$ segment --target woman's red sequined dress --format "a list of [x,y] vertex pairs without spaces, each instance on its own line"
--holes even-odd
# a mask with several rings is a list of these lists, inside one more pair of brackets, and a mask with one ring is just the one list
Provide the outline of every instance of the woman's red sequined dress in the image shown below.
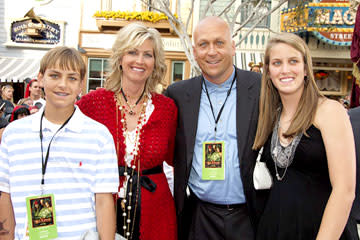
[[[141,164],[141,171],[153,168],[161,164],[165,161],[172,166],[175,135],[177,120],[177,109],[174,103],[171,99],[159,94],[152,93],[152,102],[155,108],[147,122],[143,127],[141,131],[139,151]],[[150,192],[142,187],[141,192],[140,240],[168,240],[177,239],[177,234],[176,215],[174,201],[169,188],[165,174],[161,173],[147,176],[156,184],[156,191]],[[124,159],[125,149],[124,138],[122,130],[121,117],[120,111],[118,111],[118,128],[116,122],[116,103],[114,99],[114,92],[103,89],[99,89],[89,93],[81,98],[77,103],[82,112],[91,118],[105,125],[113,135],[116,146],[116,138],[119,137],[119,146],[118,157],[120,166],[124,166]],[[120,132],[116,134],[117,127]]]

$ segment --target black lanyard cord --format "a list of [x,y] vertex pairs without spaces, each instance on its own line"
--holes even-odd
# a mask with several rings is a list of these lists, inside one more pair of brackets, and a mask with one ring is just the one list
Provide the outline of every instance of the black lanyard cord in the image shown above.
[[42,174],[41,185],[44,185],[44,178],[46,171],[49,156],[49,152],[51,144],[55,136],[69,121],[72,117],[75,111],[75,109],[71,115],[62,125],[55,133],[52,137],[49,143],[46,154],[45,160],[44,162],[43,153],[43,143],[42,145],[43,138],[42,127],[42,123],[45,111],[45,109],[41,116],[40,123],[40,133],[41,149],[42,167]]
[[219,120],[223,110],[226,102],[228,98],[231,93],[232,88],[234,83],[236,79],[236,72],[235,70],[235,74],[232,81],[230,88],[228,89],[226,98],[216,118],[215,115],[212,103],[210,99],[210,98],[206,84],[204,80],[204,77],[202,77],[202,85],[206,86],[205,87],[205,90],[208,100],[210,104],[210,106],[215,123],[215,133],[216,135],[217,128],[217,124]]

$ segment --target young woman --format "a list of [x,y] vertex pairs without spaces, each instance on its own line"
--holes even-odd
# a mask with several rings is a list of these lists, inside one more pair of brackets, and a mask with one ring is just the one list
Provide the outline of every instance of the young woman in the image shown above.
[[136,23],[128,25],[120,30],[112,49],[111,63],[112,67],[111,72],[105,83],[105,89],[98,89],[82,97],[78,104],[80,108],[85,114],[107,126],[114,138],[117,148],[120,178],[120,186],[117,198],[117,233],[128,239],[161,240],[169,240],[176,239],[176,223],[174,202],[162,167],[164,160],[172,166],[173,153],[177,120],[177,108],[172,100],[162,95],[155,93],[155,87],[161,82],[166,71],[162,41],[157,30]]
[[9,121],[13,110],[14,110],[15,105],[13,101],[13,95],[14,89],[11,85],[7,84],[7,85],[2,86],[1,91],[1,98],[4,100],[5,104],[4,113],[3,118],[4,118]]
[[314,80],[311,57],[306,43],[299,37],[293,34],[284,33],[275,36],[269,41],[265,54],[264,73],[262,77],[258,128],[253,148],[258,149],[264,147],[263,159],[266,163],[272,175],[274,182],[270,192],[268,200],[258,226],[257,239],[266,240],[274,239],[281,240],[290,239],[295,240],[328,239],[358,239],[356,225],[351,216],[349,216],[355,193],[355,150],[352,130],[347,112],[340,103],[326,98],[319,91]]

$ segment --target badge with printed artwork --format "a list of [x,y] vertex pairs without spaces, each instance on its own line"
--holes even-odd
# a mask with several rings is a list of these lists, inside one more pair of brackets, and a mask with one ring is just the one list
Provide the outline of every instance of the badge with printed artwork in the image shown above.
[[58,237],[57,230],[56,222],[55,205],[54,194],[47,194],[49,195],[34,196],[26,198],[27,211],[28,223],[28,227],[29,235],[30,239],[53,239]]
[[203,142],[203,150],[202,173],[202,179],[205,180],[224,180],[225,178],[225,146],[224,141],[216,141],[212,142]]

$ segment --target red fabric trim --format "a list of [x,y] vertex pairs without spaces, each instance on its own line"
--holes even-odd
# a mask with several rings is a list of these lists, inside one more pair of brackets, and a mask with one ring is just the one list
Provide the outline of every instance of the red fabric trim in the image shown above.
[[38,80],[36,79],[32,79],[28,84],[26,87],[24,98],[26,98],[30,97],[30,89],[29,89],[32,83],[33,82]]
[[10,121],[10,122],[14,121],[15,113],[16,111],[22,108],[28,108],[26,106],[18,105],[20,106],[16,106],[13,110],[11,114]]
[[359,84],[358,86],[355,76],[353,79],[351,94],[350,97],[350,108],[354,108],[355,107],[360,106],[360,91]]

